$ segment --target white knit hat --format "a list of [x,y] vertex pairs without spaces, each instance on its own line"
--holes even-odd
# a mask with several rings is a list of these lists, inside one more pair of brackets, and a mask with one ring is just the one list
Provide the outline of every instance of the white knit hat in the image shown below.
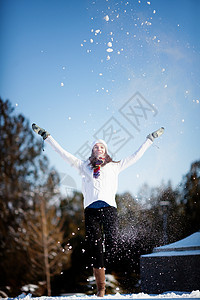
[[104,145],[105,148],[107,153],[108,153],[108,147],[105,141],[101,139],[97,139],[99,140],[94,141],[91,146],[92,150],[93,148],[95,145],[95,144],[99,143]]

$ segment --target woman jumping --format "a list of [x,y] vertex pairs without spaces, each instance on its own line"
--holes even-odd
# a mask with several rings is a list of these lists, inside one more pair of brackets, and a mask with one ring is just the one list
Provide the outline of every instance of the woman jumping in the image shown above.
[[[119,173],[136,162],[152,144],[155,138],[156,138],[163,134],[164,128],[162,127],[156,131],[148,135],[145,141],[135,153],[128,157],[117,162],[114,162],[108,154],[108,148],[106,142],[100,139],[95,141],[91,147],[91,156],[85,161],[81,160],[63,149],[47,131],[32,123],[32,127],[35,132],[42,136],[45,141],[58,153],[59,153],[64,160],[77,169],[82,177],[82,191],[84,198],[85,227],[86,231],[86,238],[90,247],[92,262],[92,264],[97,286],[97,296],[102,297],[105,295],[105,267],[112,259],[113,253],[115,253],[117,243],[116,239],[117,209],[115,198],[118,185],[118,177]],[[103,246],[104,236],[105,238],[105,253],[103,247]]]

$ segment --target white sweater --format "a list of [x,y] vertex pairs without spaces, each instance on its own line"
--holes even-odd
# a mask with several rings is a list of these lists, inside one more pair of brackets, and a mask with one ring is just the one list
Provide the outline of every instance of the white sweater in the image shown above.
[[82,191],[84,198],[84,208],[85,208],[95,201],[100,200],[104,201],[110,205],[116,207],[115,195],[117,191],[118,183],[118,174],[125,169],[133,164],[139,159],[140,159],[146,150],[151,146],[152,142],[150,139],[147,139],[135,153],[119,162],[112,162],[108,163],[100,169],[100,175],[97,179],[93,177],[93,169],[89,165],[89,160],[83,161],[71,154],[66,151],[56,142],[52,136],[48,136],[48,137],[45,141],[58,153],[59,153],[64,160],[77,169],[82,177]]

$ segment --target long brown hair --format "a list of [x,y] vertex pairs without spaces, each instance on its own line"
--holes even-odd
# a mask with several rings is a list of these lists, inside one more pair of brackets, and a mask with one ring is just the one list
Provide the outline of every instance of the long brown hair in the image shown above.
[[[89,158],[89,162],[90,160],[89,165],[92,167],[90,168],[94,168],[96,167],[96,163],[98,159],[94,154],[94,152],[92,149],[92,153],[90,157]],[[101,163],[101,166],[104,166],[108,163],[112,162],[116,163],[120,161],[113,161],[111,157],[107,154],[107,151],[105,155],[105,159],[102,165]]]

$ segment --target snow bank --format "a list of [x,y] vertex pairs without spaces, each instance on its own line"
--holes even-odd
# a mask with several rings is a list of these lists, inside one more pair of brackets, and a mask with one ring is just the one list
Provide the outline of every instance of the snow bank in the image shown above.
[[200,250],[196,250],[192,251],[169,251],[157,252],[149,254],[142,255],[141,257],[160,257],[171,256],[169,257],[174,256],[187,256],[196,255],[200,255]]
[[[117,293],[114,295],[107,295],[103,298],[106,299],[112,299],[116,300],[121,299],[139,299],[143,300],[147,299],[164,299],[168,300],[173,299],[179,299],[177,300],[184,299],[191,299],[195,300],[196,299],[200,299],[200,291],[198,290],[196,291],[192,291],[191,293],[177,292],[167,292],[162,294],[156,295],[151,295],[143,293],[125,295]],[[21,300],[19,299],[28,300],[64,300],[75,299],[79,300],[90,299],[98,299],[100,298],[96,296],[78,295],[78,294],[70,296],[49,297],[45,296],[39,297],[34,297],[33,298],[31,294],[27,294],[29,295],[23,297],[21,295],[15,298],[12,299],[15,300]],[[10,298],[6,298],[4,299],[11,300],[11,298]]]
[[143,257],[149,257],[168,256],[183,256],[200,255],[200,232],[197,232],[179,241],[166,245],[159,247],[157,247],[153,249],[153,253],[140,256]]
[[175,251],[187,251],[196,250],[200,250],[200,232],[197,232],[183,239],[173,243],[163,246],[154,248],[154,251],[152,252]]

